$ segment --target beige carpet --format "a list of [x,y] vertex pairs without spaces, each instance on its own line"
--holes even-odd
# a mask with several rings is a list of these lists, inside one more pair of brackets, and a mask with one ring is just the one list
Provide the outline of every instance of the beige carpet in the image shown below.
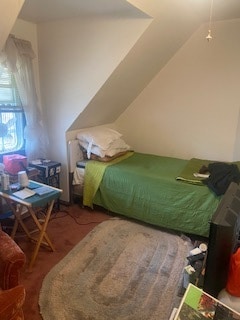
[[154,228],[129,221],[118,219],[111,219],[100,224],[91,232],[59,263],[54,267],[44,279],[39,299],[40,311],[44,320],[156,320],[167,320],[173,307],[179,304],[178,288],[182,280],[182,274],[191,245],[190,241],[173,234],[163,232]]

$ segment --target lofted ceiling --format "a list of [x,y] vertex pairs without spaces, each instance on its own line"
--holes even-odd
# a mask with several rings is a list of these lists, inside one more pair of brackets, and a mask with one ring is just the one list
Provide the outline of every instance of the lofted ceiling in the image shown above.
[[146,17],[146,14],[140,11],[135,9],[129,2],[122,0],[55,0],[26,0],[18,17],[29,22],[38,23],[48,22],[50,21],[77,17],[98,16],[106,16],[119,17],[117,16],[132,18],[142,18]]
[[[240,0],[127,0],[36,0],[26,0],[18,18],[39,24],[56,20],[75,18],[82,18],[92,16],[137,19],[153,18],[149,26],[136,43],[89,103],[68,129],[73,130],[83,127],[96,125],[114,122],[119,116],[134,100],[150,82],[200,25],[208,22],[210,13],[211,1],[213,1],[213,10],[212,15],[213,21],[218,20],[235,19],[240,18]],[[102,112],[95,112],[100,108]],[[114,108],[108,107],[114,104]]]
[[[72,18],[74,17],[99,16],[111,16],[115,17],[119,16],[124,17],[141,18],[145,17],[145,13],[134,8],[131,3],[144,11],[146,0],[130,0],[128,1],[122,0],[44,0],[26,0],[19,15],[21,19],[35,23],[41,23],[55,20]],[[240,18],[240,0],[213,0],[213,16],[213,20],[220,20]],[[212,0],[185,0],[185,4],[195,11],[195,13],[203,22],[209,19],[209,15],[211,2]],[[153,3],[152,7],[156,8],[156,2],[159,2],[159,8],[168,6],[168,11],[174,11],[175,7],[172,1],[162,0],[147,0],[149,7],[149,4]],[[152,13],[155,14],[155,9]],[[184,4],[184,0],[180,0],[182,1]]]

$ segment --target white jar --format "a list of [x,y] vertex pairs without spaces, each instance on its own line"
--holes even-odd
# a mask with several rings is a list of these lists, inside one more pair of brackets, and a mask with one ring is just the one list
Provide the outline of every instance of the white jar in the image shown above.
[[18,182],[21,188],[27,187],[29,183],[28,177],[26,171],[22,171],[18,172]]

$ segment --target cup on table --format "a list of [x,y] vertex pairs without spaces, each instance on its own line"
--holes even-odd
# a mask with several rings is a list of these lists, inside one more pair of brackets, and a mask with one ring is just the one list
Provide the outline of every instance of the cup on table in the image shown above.
[[28,186],[29,182],[28,177],[26,171],[19,171],[18,174],[18,182],[21,188],[24,188]]

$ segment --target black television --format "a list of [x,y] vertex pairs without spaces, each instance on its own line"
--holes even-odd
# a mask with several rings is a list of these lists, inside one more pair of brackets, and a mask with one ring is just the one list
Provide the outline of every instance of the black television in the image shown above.
[[203,286],[203,290],[216,298],[221,290],[225,288],[227,281],[230,260],[231,256],[239,246],[240,216],[240,188],[238,184],[232,182],[223,196],[214,214],[210,223],[210,229],[208,243],[208,247],[206,259],[205,272]]

